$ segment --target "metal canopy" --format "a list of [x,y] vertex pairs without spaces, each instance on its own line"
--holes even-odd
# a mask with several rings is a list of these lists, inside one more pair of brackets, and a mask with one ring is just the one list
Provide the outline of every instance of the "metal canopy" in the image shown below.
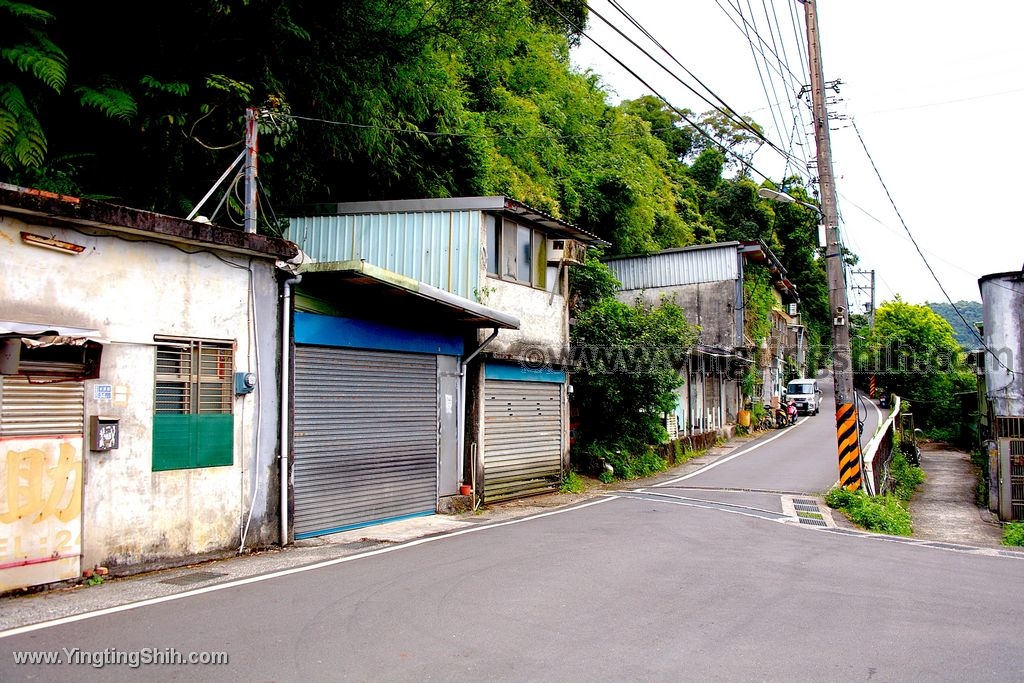
[[12,321],[0,321],[0,338],[21,338],[29,342],[36,341],[30,345],[40,346],[54,344],[65,344],[80,345],[86,341],[92,341],[100,343],[110,343],[101,334],[99,330],[58,325],[46,323],[27,323]]
[[[303,278],[301,285],[349,309],[356,309],[369,317],[428,321],[434,323],[453,323],[473,328],[489,328],[520,329],[518,317],[493,309],[419,281],[362,261],[344,261],[340,262],[321,262],[305,264],[299,270]],[[340,286],[346,287],[347,291],[339,291]]]

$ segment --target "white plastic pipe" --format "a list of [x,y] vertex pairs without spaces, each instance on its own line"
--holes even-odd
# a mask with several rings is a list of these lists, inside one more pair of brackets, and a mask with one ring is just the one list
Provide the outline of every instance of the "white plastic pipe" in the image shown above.
[[282,547],[288,544],[289,517],[288,510],[289,501],[288,492],[288,482],[290,443],[290,389],[291,309],[292,287],[301,281],[302,275],[298,275],[283,282],[282,306],[281,345],[280,427],[280,543]]

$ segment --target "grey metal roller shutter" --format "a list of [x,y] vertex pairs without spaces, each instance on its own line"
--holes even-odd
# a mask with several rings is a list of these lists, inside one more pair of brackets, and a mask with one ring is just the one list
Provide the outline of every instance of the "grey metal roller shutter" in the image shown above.
[[295,363],[294,440],[294,531],[297,538],[314,536],[385,519],[436,512],[437,475],[437,365],[435,356],[300,345],[296,349]]
[[484,464],[484,499],[490,502],[548,491],[558,486],[561,478],[561,466],[563,423],[561,392],[561,385],[556,383],[485,380]]
[[78,436],[84,434],[84,384],[80,382],[57,382],[33,384],[23,377],[7,376],[0,381],[0,437],[23,436]]

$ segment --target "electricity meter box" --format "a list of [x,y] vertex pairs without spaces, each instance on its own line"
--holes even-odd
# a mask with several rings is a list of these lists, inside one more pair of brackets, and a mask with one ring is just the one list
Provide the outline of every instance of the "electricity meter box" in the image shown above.
[[90,416],[90,451],[102,452],[117,449],[119,444],[119,418],[115,417],[99,416]]

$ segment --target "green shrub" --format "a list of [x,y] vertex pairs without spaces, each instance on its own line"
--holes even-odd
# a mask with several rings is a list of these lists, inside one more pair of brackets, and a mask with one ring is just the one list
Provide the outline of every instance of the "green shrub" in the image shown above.
[[893,454],[890,462],[889,473],[893,489],[893,493],[899,500],[909,501],[918,487],[925,480],[925,474],[923,470],[910,464],[901,451],[897,450]]
[[1004,525],[1002,544],[1008,546],[1024,546],[1024,522],[1011,522]]
[[577,472],[570,470],[566,476],[564,477],[559,490],[563,493],[579,494],[586,490],[586,484],[584,480]]
[[911,519],[908,511],[897,496],[888,494],[880,496],[872,497],[860,490],[853,492],[840,488],[834,488],[827,493],[825,500],[830,507],[841,510],[854,524],[870,531],[908,537],[912,531]]
[[985,507],[988,505],[989,493],[989,487],[988,483],[989,475],[989,456],[985,449],[974,448],[971,453],[971,461],[978,469],[978,480],[976,486],[976,504],[980,507]]
[[[609,483],[613,478],[634,479],[645,477],[666,470],[668,466],[667,461],[659,455],[653,447],[635,441],[624,440],[611,444],[606,444],[599,442],[592,442],[578,455],[585,467],[595,472],[602,482]],[[610,474],[604,467],[605,462],[614,469]]]

